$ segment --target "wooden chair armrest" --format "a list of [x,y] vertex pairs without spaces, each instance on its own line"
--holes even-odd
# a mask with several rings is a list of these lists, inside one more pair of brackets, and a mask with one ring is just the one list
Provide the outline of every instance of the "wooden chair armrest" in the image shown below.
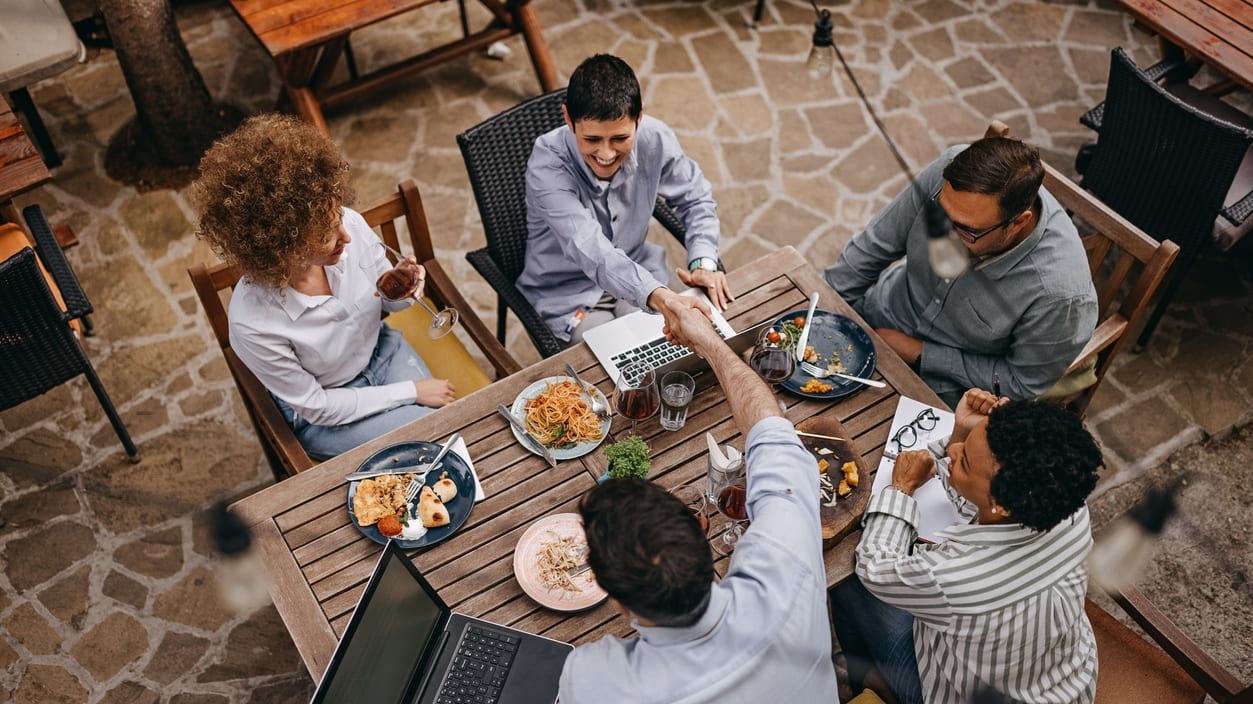
[[224,348],[223,353],[228,366],[245,401],[262,433],[269,438],[285,464],[290,463],[289,471],[293,474],[312,468],[316,463],[308,456],[277,407],[264,386],[231,348]]
[[1220,704],[1248,703],[1253,700],[1253,688],[1242,683],[1224,667],[1208,655],[1141,592],[1136,587],[1128,587],[1117,593],[1109,593],[1113,599],[1150,637]]
[[498,377],[504,377],[520,370],[521,366],[496,338],[475,313],[469,302],[462,296],[451,279],[436,259],[421,262],[427,273],[427,291],[443,305],[451,307],[459,311],[460,324],[482,351],[496,372]]
[[1099,353],[1116,343],[1127,327],[1127,322],[1120,314],[1114,314],[1099,323],[1095,330],[1092,337],[1086,344],[1076,359],[1067,369],[1067,373],[1073,372],[1080,368],[1096,357]]

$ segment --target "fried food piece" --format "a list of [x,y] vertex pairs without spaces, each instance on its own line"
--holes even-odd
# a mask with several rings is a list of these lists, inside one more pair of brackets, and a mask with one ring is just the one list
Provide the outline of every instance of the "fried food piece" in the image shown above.
[[441,527],[450,523],[450,518],[448,510],[430,486],[424,486],[420,495],[418,507],[419,517],[425,527],[430,528]]
[[403,526],[395,514],[385,516],[378,520],[377,524],[377,528],[382,535],[389,538],[400,534],[403,530]]
[[440,478],[433,486],[434,492],[442,502],[447,503],[456,498],[458,492],[456,484],[448,477],[447,471],[441,473]]
[[844,478],[839,483],[837,487],[837,495],[841,497],[846,496],[852,492],[852,488]]
[[363,480],[358,484],[353,500],[353,513],[360,525],[365,526],[373,525],[386,515],[395,515],[406,503],[403,490],[414,477],[412,473],[390,474]]
[[828,469],[830,465],[826,459],[819,459],[817,464],[819,473],[825,473]]
[[802,393],[826,393],[832,390],[833,386],[822,381],[816,378],[812,378],[799,389]]
[[844,474],[844,482],[848,484],[851,487],[855,487],[859,485],[859,480],[858,469],[856,463],[852,461],[848,461],[843,464],[840,471]]

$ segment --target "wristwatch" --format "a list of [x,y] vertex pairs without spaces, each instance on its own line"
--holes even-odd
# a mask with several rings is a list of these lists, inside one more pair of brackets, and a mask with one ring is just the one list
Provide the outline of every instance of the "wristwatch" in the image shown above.
[[715,272],[718,270],[718,265],[715,259],[707,257],[698,257],[689,262],[689,272],[694,272],[699,269]]

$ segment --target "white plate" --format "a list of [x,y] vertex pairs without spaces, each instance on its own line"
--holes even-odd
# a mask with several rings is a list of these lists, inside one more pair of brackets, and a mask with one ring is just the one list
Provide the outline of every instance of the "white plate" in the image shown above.
[[[577,384],[575,380],[567,376],[551,376],[537,381],[523,389],[512,403],[510,410],[513,416],[525,425],[525,405],[527,401],[537,396],[547,389],[548,385],[567,381]],[[602,434],[598,440],[578,443],[569,448],[549,448],[555,459],[559,461],[573,459],[590,453],[604,441],[608,434],[612,417],[601,418],[600,429]],[[599,389],[591,386],[590,393],[608,406],[608,400]],[[529,444],[525,442],[521,434],[511,425],[511,430],[520,444],[530,450]],[[540,454],[532,450],[536,454]]]
[[604,601],[608,595],[596,582],[594,574],[589,570],[573,578],[580,587],[581,591],[568,591],[563,589],[549,590],[542,584],[537,563],[537,557],[543,544],[566,537],[576,537],[581,542],[585,539],[580,515],[572,513],[564,513],[547,516],[533,523],[519,539],[514,552],[514,572],[519,584],[525,593],[542,606],[559,611],[579,611],[593,607]]

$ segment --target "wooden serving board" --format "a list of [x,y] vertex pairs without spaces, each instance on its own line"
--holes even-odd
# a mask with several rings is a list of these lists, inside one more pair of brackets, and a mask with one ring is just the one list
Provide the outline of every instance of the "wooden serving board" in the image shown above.
[[[860,481],[850,494],[837,500],[834,506],[821,505],[820,514],[824,547],[830,547],[857,528],[870,498],[872,479],[869,469],[852,444],[842,423],[832,414],[811,417],[797,424],[798,431],[846,439],[841,441],[799,436],[804,445],[818,460],[825,459],[829,465],[827,473],[833,484],[837,486],[843,475],[839,468],[846,462],[851,461],[857,464]],[[824,455],[823,449],[831,451]]]

